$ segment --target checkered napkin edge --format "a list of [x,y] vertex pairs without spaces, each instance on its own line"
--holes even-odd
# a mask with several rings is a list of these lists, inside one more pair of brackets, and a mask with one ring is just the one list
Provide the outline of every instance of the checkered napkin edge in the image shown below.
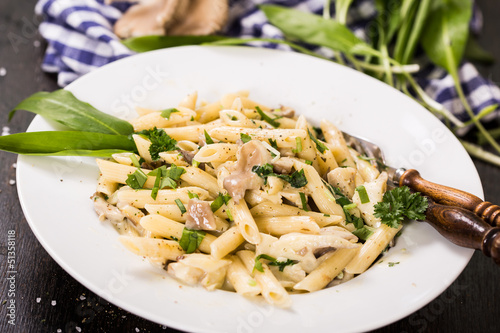
[[[35,9],[36,14],[43,15],[43,21],[39,27],[40,34],[47,40],[48,45],[42,67],[45,72],[58,73],[58,84],[63,87],[85,74],[97,68],[135,53],[124,46],[113,32],[112,26],[131,5],[124,2],[114,2],[110,5],[105,4],[103,0],[39,0]],[[257,6],[263,3],[271,3],[314,13],[321,15],[325,0],[231,0],[228,23],[224,32],[228,36],[238,37],[283,38],[281,31],[270,24]],[[417,80],[429,96],[440,103],[462,121],[470,119],[457,95],[452,78],[441,68],[428,64],[417,76]],[[487,106],[500,104],[500,89],[492,82],[482,77],[471,63],[464,61],[459,68],[459,75],[464,93],[476,115]],[[359,38],[366,39],[365,31],[367,25],[376,13],[372,0],[359,0],[354,2],[350,9],[347,24]],[[479,33],[482,26],[481,12],[476,9],[470,24],[472,33]],[[257,42],[253,45],[292,51],[288,46]],[[486,122],[496,119],[500,114],[498,109],[482,119]],[[320,47],[312,50],[324,56],[331,57],[331,51]],[[459,134],[465,134],[470,127],[460,129]]]

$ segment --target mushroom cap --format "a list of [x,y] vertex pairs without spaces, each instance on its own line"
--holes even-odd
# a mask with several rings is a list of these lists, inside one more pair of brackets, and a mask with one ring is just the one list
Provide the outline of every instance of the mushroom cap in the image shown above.
[[143,0],[130,8],[116,23],[114,27],[114,31],[119,37],[124,38],[135,37],[149,35],[208,35],[219,31],[224,25],[227,19],[228,11],[228,4],[227,0]]

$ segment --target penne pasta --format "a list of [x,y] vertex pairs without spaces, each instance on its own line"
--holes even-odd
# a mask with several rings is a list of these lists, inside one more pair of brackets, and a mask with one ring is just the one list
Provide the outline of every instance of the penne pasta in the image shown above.
[[295,111],[287,107],[271,108],[251,100],[246,91],[223,95],[219,101],[211,103],[199,101],[197,92],[184,97],[176,106],[161,111],[137,108],[139,118],[130,121],[136,131],[147,130],[132,136],[138,151],[113,154],[113,159],[98,159],[99,175],[94,204],[100,220],[109,222],[122,235],[119,239],[125,248],[149,261],[177,280],[188,285],[202,285],[206,290],[225,289],[246,296],[254,297],[259,295],[270,304],[288,308],[291,303],[290,293],[312,292],[347,281],[366,270],[395,237],[400,228],[389,228],[375,214],[376,204],[381,201],[386,190],[387,173],[378,171],[369,161],[347,145],[340,130],[328,121],[321,121],[321,131],[311,126],[303,115],[295,116]]

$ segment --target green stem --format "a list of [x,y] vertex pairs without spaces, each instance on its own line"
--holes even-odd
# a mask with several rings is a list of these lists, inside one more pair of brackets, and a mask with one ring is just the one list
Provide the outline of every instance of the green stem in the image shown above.
[[500,166],[500,156],[494,154],[487,151],[486,151],[479,146],[473,144],[462,140],[460,140],[461,143],[470,155],[497,166]]
[[388,52],[387,47],[384,43],[383,45],[380,45],[381,52],[383,56],[382,61],[382,63],[386,73],[385,78],[386,83],[390,85],[390,86],[394,86],[393,75],[390,64]]
[[469,121],[464,122],[464,126],[467,126],[473,124],[475,118],[476,120],[480,120],[484,117],[488,115],[497,109],[499,105],[498,104],[495,104],[487,106],[481,110],[478,114],[473,117],[474,119],[467,120]]
[[495,140],[488,132],[481,123],[475,116],[463,92],[458,75],[457,71],[452,72],[454,73],[450,73],[454,79],[455,85],[458,95],[464,106],[466,111],[473,122],[480,132],[484,137],[492,146],[500,154],[500,146]]
[[324,57],[305,48],[294,43],[287,41],[278,39],[264,38],[233,38],[231,39],[226,39],[214,42],[204,43],[201,45],[239,45],[257,41],[288,45],[293,49],[305,54],[326,60],[332,61],[330,58]]
[[431,2],[430,0],[421,0],[419,4],[415,19],[407,42],[404,49],[401,61],[401,63],[405,64],[409,62],[413,57],[414,52],[416,47],[428,15]]
[[330,19],[331,17],[330,8],[331,0],[326,0],[325,3],[323,10],[323,18],[326,19]]
[[431,111],[436,112],[440,114],[451,121],[454,125],[459,127],[463,127],[463,123],[458,119],[448,110],[441,104],[437,102],[429,96],[425,92],[418,84],[413,78],[412,76],[407,73],[403,73],[404,76],[421,99],[427,106]]

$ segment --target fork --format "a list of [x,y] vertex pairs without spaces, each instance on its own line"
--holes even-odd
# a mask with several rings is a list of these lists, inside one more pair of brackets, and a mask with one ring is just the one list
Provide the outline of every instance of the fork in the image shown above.
[[476,196],[464,191],[431,182],[422,178],[417,170],[413,169],[395,168],[387,165],[382,151],[377,145],[365,139],[343,132],[346,143],[360,153],[366,155],[372,164],[380,170],[388,172],[388,186],[408,186],[411,190],[422,193],[428,198],[429,204],[426,214],[426,222],[430,223],[439,233],[452,242],[460,246],[481,250],[487,256],[491,257],[500,266],[500,206],[482,200]]

